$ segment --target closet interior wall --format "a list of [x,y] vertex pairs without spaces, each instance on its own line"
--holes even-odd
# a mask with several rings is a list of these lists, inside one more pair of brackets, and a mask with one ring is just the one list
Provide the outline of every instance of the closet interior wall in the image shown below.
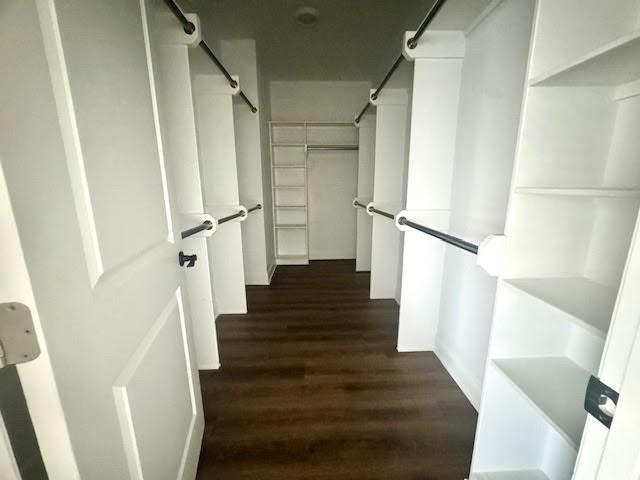
[[[205,212],[217,219],[238,213],[240,206],[233,111],[233,96],[237,90],[230,87],[229,83],[201,49],[190,50],[190,63],[192,74],[193,100],[195,112],[201,181],[202,181]],[[214,307],[219,314],[228,313],[247,313],[241,229],[240,222],[246,220],[246,216],[220,225],[216,232],[207,239],[214,292]]]
[[[490,234],[503,234],[513,166],[535,2],[531,0],[505,0],[471,30],[466,33],[466,49],[462,72],[455,155],[452,178],[450,232],[459,237],[471,239],[478,244]],[[445,252],[439,320],[435,345],[436,352],[475,406],[479,405],[488,347],[496,285],[496,279],[480,268],[474,256],[455,248],[447,247]]]
[[358,144],[358,133],[350,117],[369,87],[367,82],[321,81],[279,81],[270,83],[273,176],[272,185],[276,202],[274,206],[274,239],[278,263],[307,263],[309,259],[356,258],[356,214],[348,206],[356,193],[358,152],[354,150],[314,150],[306,145],[346,145],[356,148]]
[[599,461],[599,450],[583,444],[582,460],[573,472],[585,427],[599,430],[599,438],[605,438],[607,429],[585,413],[583,406],[587,382],[592,374],[614,389],[621,387],[628,351],[613,352],[607,368],[599,367],[610,325],[626,318],[629,302],[637,304],[637,287],[631,299],[623,295],[630,243],[638,241],[637,219],[640,196],[640,170],[638,161],[640,117],[640,66],[639,27],[640,2],[628,0],[607,2],[570,0],[562,2],[538,1],[532,40],[513,180],[510,192],[506,228],[506,268],[498,281],[487,367],[472,466],[472,479],[497,478],[495,472],[509,471],[509,478],[536,478],[554,480],[589,478],[594,469],[586,466]]
[[[392,214],[401,210],[406,201],[409,130],[410,126],[413,64],[405,62],[398,69],[378,98],[372,102],[376,109],[375,145],[373,187],[373,207]],[[395,226],[393,220],[370,212],[372,218],[371,255],[371,274],[370,297],[374,299],[394,299],[400,304],[400,299],[402,279],[403,235]]]
[[[262,118],[265,114],[259,93],[258,70],[255,41],[250,39],[220,40],[220,57],[224,64],[233,72],[239,75],[242,89],[254,103],[258,110],[254,114],[239,97],[234,97],[233,114],[238,175],[239,203],[249,208],[259,204],[264,206],[264,200],[270,193],[264,194],[262,176],[269,175],[269,171],[263,171],[263,165],[261,139]],[[267,247],[267,238],[272,230],[265,231],[265,216],[266,208],[253,211],[241,224],[245,283],[249,285],[268,285],[270,280]]]
[[[369,204],[373,199],[374,166],[375,156],[375,133],[376,119],[375,114],[366,114],[357,125],[358,129],[358,142],[359,146],[358,157],[358,168],[357,201],[363,205]],[[373,218],[361,207],[355,206],[357,218],[356,233],[356,271],[362,272],[371,271],[371,251]]]
[[[175,23],[167,25],[159,20],[167,7],[159,1],[149,3],[154,10],[147,17],[156,86],[160,122],[163,127],[163,145],[171,175],[174,180],[176,209],[180,216],[181,230],[185,230],[212,218],[205,213],[202,182],[200,174],[194,104],[192,92],[192,76],[189,59],[189,51],[198,48],[201,32],[191,35],[185,35]],[[186,294],[192,324],[198,369],[216,369],[220,366],[215,324],[214,295],[206,235],[195,235],[183,240],[183,248],[187,254],[197,254],[198,262],[185,273]]]

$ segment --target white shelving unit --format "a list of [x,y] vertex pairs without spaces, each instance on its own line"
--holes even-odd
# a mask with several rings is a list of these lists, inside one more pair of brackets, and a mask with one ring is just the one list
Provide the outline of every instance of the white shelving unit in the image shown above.
[[274,237],[277,264],[301,265],[309,263],[308,161],[309,151],[342,150],[358,150],[357,132],[353,124],[336,122],[313,122],[271,121],[270,128],[271,164],[274,229]]
[[[596,373],[613,314],[640,203],[640,165],[638,161],[640,121],[640,1],[601,2],[569,0],[565,2],[539,2],[529,61],[529,80],[525,93],[506,228],[507,269],[499,280],[487,368],[472,465],[471,480],[520,479],[567,480],[571,478],[587,415],[582,406],[589,376]],[[599,21],[585,24],[585,18]]]

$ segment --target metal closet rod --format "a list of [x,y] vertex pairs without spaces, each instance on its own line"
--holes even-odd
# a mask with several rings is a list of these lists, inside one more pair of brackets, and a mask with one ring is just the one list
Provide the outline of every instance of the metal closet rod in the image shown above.
[[[209,47],[203,38],[200,43],[200,47],[206,52],[209,57],[222,73],[228,81],[230,86],[234,89],[239,85]],[[182,24],[184,32],[189,35],[193,34],[195,31],[195,25],[190,21],[188,19],[173,0],[165,0],[165,2],[172,12]],[[256,113],[257,109],[247,97],[241,89],[238,94],[249,107],[252,113]]]
[[[198,233],[202,231],[209,230],[213,229],[213,222],[206,220],[201,224],[181,232],[181,239],[187,238]],[[238,213],[222,218],[218,220],[218,224],[222,224],[239,217],[245,216],[244,211],[239,211]],[[248,209],[247,213],[262,209],[262,204],[256,204],[255,206]]]
[[372,206],[368,208],[368,211],[372,212],[385,217],[389,219],[393,220],[396,219],[394,215],[388,212],[381,210],[375,208],[375,207]]
[[202,231],[207,230],[211,230],[213,227],[213,222],[206,220],[201,224],[195,227],[186,230],[181,232],[181,238],[184,239],[196,234]]
[[408,220],[404,217],[400,217],[398,220],[398,224],[405,225],[421,232],[439,239],[448,244],[452,245],[469,252],[478,255],[478,246],[454,236],[430,228],[413,222]]
[[354,201],[354,205],[357,207],[364,208],[366,209],[366,205],[363,204],[357,201]]
[[358,150],[360,146],[354,145],[307,145],[307,150]]
[[[411,49],[415,49],[419,40],[424,33],[431,22],[444,4],[446,0],[436,0],[428,12],[413,36],[407,42],[407,47]],[[402,52],[397,58],[387,73],[370,98],[370,100],[376,100],[378,96],[393,74],[401,64],[404,58]],[[355,119],[355,123],[358,124],[372,103],[369,101],[364,107]]]

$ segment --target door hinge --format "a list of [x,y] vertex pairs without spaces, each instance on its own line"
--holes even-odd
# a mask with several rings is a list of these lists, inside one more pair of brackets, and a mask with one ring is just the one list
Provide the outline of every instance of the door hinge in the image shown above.
[[584,405],[584,409],[591,415],[608,428],[610,428],[615,412],[619,397],[619,393],[608,386],[592,375],[589,380],[587,387]]
[[0,368],[5,366],[28,362],[38,357],[40,353],[40,350],[31,315],[30,310],[26,305],[16,302],[11,302],[7,303],[0,303]]

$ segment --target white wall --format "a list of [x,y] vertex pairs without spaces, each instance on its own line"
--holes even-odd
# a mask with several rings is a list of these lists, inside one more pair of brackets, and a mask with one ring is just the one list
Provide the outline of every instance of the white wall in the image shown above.
[[[355,258],[356,232],[356,221],[351,202],[356,193],[357,181],[355,174],[357,167],[357,155],[353,152],[318,152],[309,158],[309,226],[310,258]],[[370,86],[368,82],[318,81],[271,81],[270,86],[271,108],[271,120],[285,120],[331,122],[352,122],[356,114],[365,104]],[[330,208],[339,214],[334,215],[335,228],[331,230],[331,236],[327,237],[327,213]],[[327,188],[334,188],[333,202],[325,202]],[[333,163],[335,168],[331,168],[328,163]]]
[[[451,203],[450,232],[463,237],[479,239],[489,234],[503,232],[517,133],[533,12],[533,1],[505,0],[480,24],[468,34],[463,67]],[[479,405],[490,331],[496,280],[477,266],[475,257],[453,247],[448,247],[446,251],[441,301],[441,313],[436,342],[436,352],[475,406]]]
[[[239,202],[249,209],[259,203],[264,205],[263,177],[261,139],[261,118],[264,114],[259,100],[257,62],[255,40],[247,40],[220,41],[220,58],[230,72],[239,76],[241,89],[258,109],[255,115],[240,97],[234,97],[234,121],[236,140],[236,150],[238,173]],[[242,234],[245,280],[246,284],[264,285],[269,283],[266,237],[272,232],[265,232],[264,209],[252,212],[242,224]],[[267,170],[264,175],[270,175]]]
[[366,102],[370,86],[369,82],[325,81],[271,81],[270,85],[271,103],[271,120],[326,121],[340,121],[351,122]]

